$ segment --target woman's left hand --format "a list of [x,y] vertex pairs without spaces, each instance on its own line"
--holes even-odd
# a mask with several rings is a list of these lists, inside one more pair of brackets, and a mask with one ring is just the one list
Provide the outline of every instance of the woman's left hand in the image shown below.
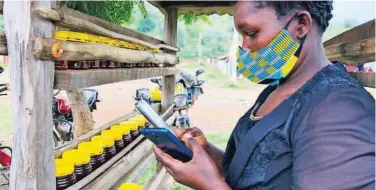
[[197,189],[230,189],[221,177],[215,164],[198,142],[194,138],[185,139],[185,144],[191,149],[193,153],[193,157],[191,161],[184,163],[171,157],[171,156],[165,153],[155,145],[153,146],[153,150],[158,160],[164,165],[166,169],[169,173],[177,182],[192,188]]

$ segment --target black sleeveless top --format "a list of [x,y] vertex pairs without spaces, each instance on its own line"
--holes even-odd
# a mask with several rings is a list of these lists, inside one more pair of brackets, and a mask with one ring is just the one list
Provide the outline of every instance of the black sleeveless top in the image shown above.
[[262,104],[275,87],[269,86],[261,93],[254,106],[240,118],[229,140],[224,157],[223,166],[225,173],[225,180],[232,189],[336,189],[340,190],[347,189],[374,189],[375,165],[375,100],[353,77],[349,75],[341,64],[336,63],[322,69],[310,80],[291,96],[285,100],[270,113],[257,122],[250,120],[250,114],[257,103]]

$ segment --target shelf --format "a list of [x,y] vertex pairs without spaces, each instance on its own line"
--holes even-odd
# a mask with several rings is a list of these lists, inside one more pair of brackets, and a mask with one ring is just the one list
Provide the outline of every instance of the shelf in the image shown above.
[[366,87],[370,87],[375,88],[375,73],[373,72],[349,72],[353,77],[359,81],[362,85]]
[[54,88],[56,89],[69,90],[77,88],[82,88],[96,86],[113,83],[140,79],[147,78],[177,74],[179,70],[175,67],[150,67],[146,68],[127,68],[105,69],[100,69],[78,70],[55,70],[55,81]]

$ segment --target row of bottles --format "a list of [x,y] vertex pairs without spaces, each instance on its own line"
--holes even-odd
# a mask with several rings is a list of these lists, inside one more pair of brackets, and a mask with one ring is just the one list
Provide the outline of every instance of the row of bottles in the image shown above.
[[67,150],[62,153],[62,158],[55,159],[56,175],[56,184],[58,190],[67,188],[85,177],[105,163],[126,147],[139,136],[139,129],[143,127],[148,127],[150,124],[143,115],[138,115],[118,124],[113,125],[109,129],[102,131],[100,135],[93,136],[89,142],[81,142],[76,149]]

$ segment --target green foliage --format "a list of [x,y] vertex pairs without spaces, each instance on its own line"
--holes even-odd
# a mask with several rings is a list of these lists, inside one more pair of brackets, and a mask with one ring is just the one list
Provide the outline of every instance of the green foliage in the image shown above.
[[180,20],[178,21],[182,21],[187,25],[191,25],[198,22],[199,21],[201,21],[207,24],[212,25],[212,23],[210,21],[209,17],[206,15],[197,15],[192,12],[188,12],[190,13],[184,14],[179,15],[178,19]]
[[138,0],[122,1],[116,0],[118,1],[112,1],[106,0],[108,1],[69,1],[67,5],[68,7],[93,16],[106,20],[115,24],[125,24],[134,22],[135,18],[132,15],[132,11],[134,7],[138,7],[143,17],[146,18],[148,14],[147,13],[144,2]]

